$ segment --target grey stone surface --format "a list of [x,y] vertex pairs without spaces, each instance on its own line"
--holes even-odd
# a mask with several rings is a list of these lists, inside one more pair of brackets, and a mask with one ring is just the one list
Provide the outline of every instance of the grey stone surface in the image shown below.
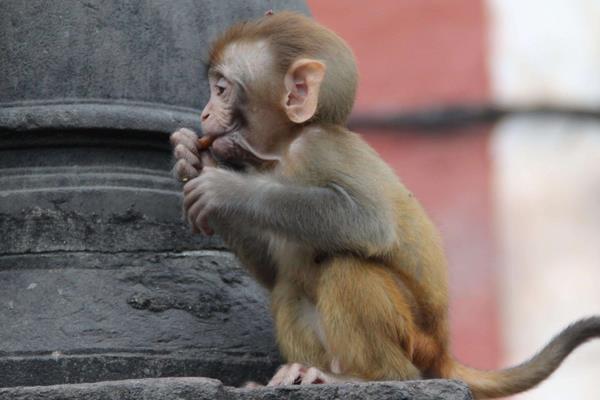
[[[221,242],[215,238],[192,234],[182,218],[180,186],[169,174],[168,169],[170,165],[168,153],[163,156],[164,171],[138,166],[93,164],[90,159],[104,156],[103,151],[90,150],[87,157],[84,150],[80,156],[87,159],[85,163],[76,161],[77,165],[44,166],[15,168],[1,168],[20,152],[13,151],[0,160],[0,238],[0,256],[30,255],[51,252],[98,252],[111,253],[141,251],[176,251],[206,248],[222,248]],[[134,151],[128,152],[124,150],[111,152],[113,157],[131,157],[133,162],[136,155]],[[50,149],[46,157],[54,155],[66,158],[66,154]],[[75,158],[75,150],[68,155]],[[111,160],[107,150],[106,161]]]
[[306,10],[304,1],[278,1],[162,0],[0,0],[0,215],[0,387],[43,385],[136,378],[178,376],[203,376],[217,378],[230,385],[268,378],[279,362],[265,293],[250,279],[218,239],[192,235],[181,219],[181,186],[170,177],[171,158],[168,134],[182,125],[197,129],[200,109],[207,96],[203,61],[210,39],[235,21],[262,15],[268,8]]
[[182,125],[198,128],[198,111],[207,99],[207,88],[203,71],[208,42],[225,27],[236,21],[261,16],[270,8],[307,11],[304,1],[282,0],[275,2],[264,0],[248,0],[237,2],[214,0],[64,0],[58,1],[36,0],[2,0],[0,4],[0,64],[0,126],[13,129],[66,128],[110,128],[161,131],[170,131]]
[[299,386],[291,386],[274,388],[240,389],[223,386],[219,381],[201,378],[165,378],[163,379],[154,379],[105,382],[94,384],[64,385],[44,387],[27,387],[0,389],[0,400],[102,400],[107,399],[134,400],[167,400],[171,399],[184,400],[251,400],[290,400],[295,399],[312,400],[472,400],[470,392],[464,384],[454,381],[432,380],[426,381],[390,382],[355,384]]
[[0,350],[0,386],[8,386],[101,381],[112,379],[191,375],[217,377],[232,385],[248,379],[266,380],[279,362],[263,290],[240,268],[230,253],[218,251],[200,251],[195,253],[80,254],[58,255],[53,253],[27,260],[23,268],[10,262],[19,258],[0,257],[0,281],[2,285],[2,303],[0,307],[0,331],[2,339]]

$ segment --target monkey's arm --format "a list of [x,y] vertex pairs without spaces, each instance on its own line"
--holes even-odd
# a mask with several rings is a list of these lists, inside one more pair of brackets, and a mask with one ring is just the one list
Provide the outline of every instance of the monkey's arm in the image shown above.
[[[225,218],[213,221],[214,227],[223,238],[225,242],[234,252],[249,272],[263,285],[269,289],[274,286],[276,275],[276,270],[268,250],[268,240],[253,227],[247,224],[241,224]],[[173,170],[176,177],[180,180],[188,180],[199,175],[203,166],[215,166],[216,162],[212,158],[209,152],[205,151],[211,142],[211,138],[207,136],[200,138],[191,130],[182,128],[172,134],[170,140],[174,147],[174,156],[177,161]],[[196,230],[196,226],[192,223],[192,227]]]
[[198,224],[204,232],[211,231],[206,222],[209,215],[213,218],[230,218],[240,224],[247,224],[303,242],[323,251],[357,251],[372,255],[387,250],[395,241],[395,231],[391,216],[385,204],[375,204],[369,201],[367,196],[350,195],[348,190],[336,184],[332,184],[322,187],[286,183],[261,175],[243,175],[222,169],[206,168],[202,174],[184,186],[184,206],[192,223]]
[[385,220],[384,213],[377,209],[375,205],[365,203],[349,194],[347,190],[333,183],[323,187],[307,186],[274,182],[267,182],[248,193],[253,200],[243,204],[238,211],[265,228],[325,250],[335,251],[340,250],[356,250],[370,252],[385,249],[394,242],[394,230],[389,220]]
[[268,239],[263,236],[251,225],[240,223],[230,218],[221,218],[210,221],[217,233],[222,237],[226,244],[236,255],[240,260],[244,266],[257,280],[261,284],[270,290],[273,288],[276,278],[276,268],[269,254],[268,246]]

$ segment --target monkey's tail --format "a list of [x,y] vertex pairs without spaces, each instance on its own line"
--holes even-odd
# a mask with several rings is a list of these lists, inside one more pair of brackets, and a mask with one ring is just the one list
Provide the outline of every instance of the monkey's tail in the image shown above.
[[527,361],[514,367],[495,371],[487,371],[479,370],[465,366],[457,362],[453,363],[450,369],[448,378],[458,379],[467,383],[476,399],[495,398],[509,396],[532,388],[548,377],[576,347],[590,339],[600,336],[600,316],[593,316],[576,322],[567,327],[551,340],[542,350]]

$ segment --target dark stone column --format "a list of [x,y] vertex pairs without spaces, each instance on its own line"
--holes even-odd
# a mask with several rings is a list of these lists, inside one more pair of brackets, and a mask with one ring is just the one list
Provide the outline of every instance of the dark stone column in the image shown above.
[[193,236],[181,220],[179,186],[169,175],[171,161],[167,135],[181,125],[198,129],[199,110],[208,96],[202,61],[209,39],[234,21],[259,16],[273,6],[306,11],[304,1],[138,0],[3,0],[0,4],[0,226],[0,386],[39,385],[164,376],[206,376],[220,379],[227,384],[238,384],[247,379],[266,379],[278,362],[265,293],[246,275],[218,239]]

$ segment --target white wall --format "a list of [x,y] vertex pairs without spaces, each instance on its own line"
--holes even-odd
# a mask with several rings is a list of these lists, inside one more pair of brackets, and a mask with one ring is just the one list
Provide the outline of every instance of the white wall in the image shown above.
[[[529,357],[562,328],[577,318],[591,314],[600,314],[600,122],[561,117],[541,118],[516,117],[507,119],[495,128],[493,144],[498,235],[502,248],[501,300],[507,365],[520,362]],[[493,95],[496,101],[511,104],[552,104],[556,105],[600,107],[600,0],[488,0],[489,8],[491,49],[490,68]],[[591,343],[579,348],[545,384],[518,398],[529,399],[600,399],[600,343]]]

